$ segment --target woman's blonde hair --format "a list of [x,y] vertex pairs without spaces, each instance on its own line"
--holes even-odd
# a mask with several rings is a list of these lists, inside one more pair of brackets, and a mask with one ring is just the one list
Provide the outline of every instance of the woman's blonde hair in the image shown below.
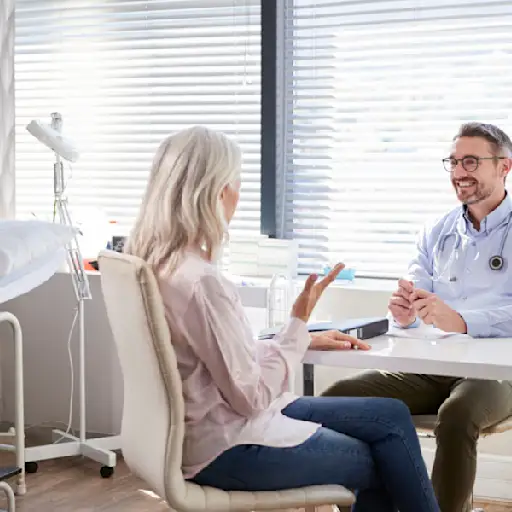
[[227,229],[221,198],[221,194],[225,187],[235,184],[240,175],[241,153],[237,144],[222,133],[200,126],[194,126],[170,136],[162,142],[155,155],[148,183],[134,227],[125,246],[125,252],[140,257],[152,266],[156,272],[171,275],[179,263],[185,248],[193,246],[201,247],[210,258],[214,258],[224,241]]

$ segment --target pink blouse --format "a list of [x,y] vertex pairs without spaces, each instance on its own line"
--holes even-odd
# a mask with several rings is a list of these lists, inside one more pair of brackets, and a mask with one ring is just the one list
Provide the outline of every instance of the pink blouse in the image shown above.
[[227,449],[239,444],[255,444],[278,447],[296,446],[310,437],[321,425],[289,418],[280,412],[298,397],[289,392],[289,382],[292,382],[294,369],[302,360],[311,340],[305,322],[294,317],[273,340],[255,341],[235,286],[220,274],[218,268],[190,251],[172,277],[160,279],[160,288],[165,306],[167,319],[183,385],[186,424],[183,457],[183,470],[185,478],[191,478]]

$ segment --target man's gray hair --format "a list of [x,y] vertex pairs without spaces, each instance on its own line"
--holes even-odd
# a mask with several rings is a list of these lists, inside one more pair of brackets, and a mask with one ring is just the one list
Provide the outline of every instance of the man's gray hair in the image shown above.
[[473,122],[462,124],[454,140],[463,137],[482,137],[490,143],[492,152],[496,156],[501,156],[512,157],[512,141],[508,135],[505,132],[495,125],[487,123]]

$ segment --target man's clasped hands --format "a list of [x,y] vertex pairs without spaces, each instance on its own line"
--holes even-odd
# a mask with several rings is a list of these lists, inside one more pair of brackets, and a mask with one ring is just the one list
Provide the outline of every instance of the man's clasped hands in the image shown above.
[[413,282],[401,278],[398,283],[398,288],[392,295],[389,302],[388,308],[396,322],[402,327],[407,327],[414,323],[417,318],[421,319],[425,324],[434,326],[446,332],[451,332],[466,333],[467,329],[466,323],[460,314],[449,306],[435,294],[422,289],[415,288]]

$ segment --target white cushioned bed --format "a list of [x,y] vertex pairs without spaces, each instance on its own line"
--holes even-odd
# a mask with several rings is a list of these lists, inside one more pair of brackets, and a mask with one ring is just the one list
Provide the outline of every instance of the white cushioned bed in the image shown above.
[[53,252],[42,256],[21,267],[17,268],[5,276],[0,278],[0,304],[24,294],[39,286],[51,278],[62,266],[66,259],[67,253],[65,248],[60,248]]
[[39,286],[46,281],[61,268],[67,257],[66,247],[75,235],[76,229],[64,225],[36,220],[0,220],[0,304],[26,293]]

